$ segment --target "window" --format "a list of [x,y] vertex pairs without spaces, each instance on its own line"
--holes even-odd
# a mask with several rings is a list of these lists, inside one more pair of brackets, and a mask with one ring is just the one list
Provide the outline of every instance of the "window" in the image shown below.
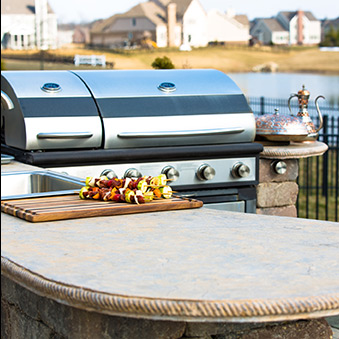
[[132,18],[132,25],[135,26],[136,26],[136,18]]

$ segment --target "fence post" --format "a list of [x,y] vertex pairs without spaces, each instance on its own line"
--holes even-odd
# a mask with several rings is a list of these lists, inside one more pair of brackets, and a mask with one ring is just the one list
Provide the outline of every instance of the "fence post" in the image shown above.
[[260,98],[260,114],[263,115],[265,114],[265,99],[262,95]]
[[335,147],[336,162],[336,166],[335,185],[335,221],[339,221],[338,217],[339,205],[339,159],[339,116],[337,119],[337,131],[334,135],[336,142],[334,143]]
[[[324,152],[326,153],[323,156],[323,169],[322,178],[323,176],[322,185],[322,195],[326,197],[328,193],[328,189],[327,191],[328,185],[328,152]],[[329,116],[325,115],[323,117],[323,141],[327,146],[328,142],[328,117]]]

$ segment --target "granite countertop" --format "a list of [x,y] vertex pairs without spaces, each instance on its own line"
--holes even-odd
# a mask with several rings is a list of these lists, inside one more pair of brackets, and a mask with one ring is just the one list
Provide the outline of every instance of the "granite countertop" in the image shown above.
[[2,273],[36,293],[73,306],[105,313],[144,317],[212,321],[253,321],[282,320],[334,315],[339,313],[339,223],[280,217],[236,213],[202,208],[189,210],[137,214],[124,216],[89,218],[50,222],[32,223],[1,213],[2,231]]
[[[59,221],[32,223],[1,212],[1,235],[2,274],[40,295],[74,307],[110,314],[157,319],[196,321],[222,321],[247,322],[289,320],[339,315],[339,224],[334,222],[218,211],[203,207],[196,209],[134,214],[130,215],[84,218]],[[38,169],[27,165],[14,162],[1,168],[7,171]]]

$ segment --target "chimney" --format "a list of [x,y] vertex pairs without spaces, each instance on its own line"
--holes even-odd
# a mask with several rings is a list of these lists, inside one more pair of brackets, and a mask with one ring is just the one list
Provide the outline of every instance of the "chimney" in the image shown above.
[[304,14],[302,10],[298,10],[297,15],[298,15],[297,22],[297,41],[298,45],[302,45],[303,43],[304,38],[303,35],[303,16]]
[[175,35],[176,21],[177,23],[176,17],[176,13],[177,5],[174,3],[169,3],[167,7],[167,28],[168,44],[167,42],[168,47],[174,47],[175,45]]

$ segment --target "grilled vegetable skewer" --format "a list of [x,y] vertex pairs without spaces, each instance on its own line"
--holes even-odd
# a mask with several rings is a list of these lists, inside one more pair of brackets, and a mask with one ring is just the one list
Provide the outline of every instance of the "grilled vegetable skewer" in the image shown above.
[[167,199],[171,198],[173,192],[170,186],[166,185],[167,181],[166,175],[162,174],[156,177],[147,176],[139,178],[130,178],[120,179],[116,177],[109,179],[104,176],[98,178],[92,177],[87,177],[85,181],[86,186],[81,189],[78,196],[82,199],[92,199],[106,201],[110,201],[133,203],[140,204],[152,201],[154,199]]

